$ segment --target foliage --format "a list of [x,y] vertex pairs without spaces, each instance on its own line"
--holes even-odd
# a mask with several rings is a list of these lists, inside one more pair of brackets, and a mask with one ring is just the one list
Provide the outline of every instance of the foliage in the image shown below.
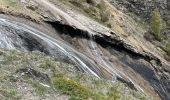
[[120,100],[121,96],[119,91],[118,90],[118,86],[116,85],[112,87],[111,87],[109,92],[108,93],[108,100]]
[[84,86],[83,86],[80,84],[72,80],[63,78],[58,78],[54,79],[53,83],[55,88],[59,90],[63,93],[71,96],[70,100],[86,100],[90,98],[93,98],[93,100],[103,100],[104,98],[102,95],[93,93],[91,90]]
[[108,7],[105,2],[106,1],[100,0],[102,1],[98,2],[95,0],[70,0],[70,3],[77,7],[87,14],[87,15],[100,22],[105,24],[106,26],[111,27],[111,25],[107,25],[106,21],[107,22],[109,22],[112,16],[111,15],[110,9]]
[[35,82],[31,85],[35,88],[35,92],[41,96],[46,94],[48,92],[49,88],[44,86],[37,82]]
[[167,44],[165,48],[165,52],[166,51],[168,56],[170,56],[170,44]]
[[55,61],[54,63],[53,59],[45,59],[44,62],[39,66],[45,69],[54,69],[56,66]]
[[100,8],[100,12],[101,20],[102,22],[106,22],[109,21],[111,16],[110,11],[107,7],[104,1],[101,1],[99,5],[97,6]]
[[[62,93],[69,96],[71,100],[89,100],[87,99],[94,100],[118,100],[123,98],[124,99],[128,100],[129,97],[130,99],[131,100],[137,100],[142,97],[142,98],[146,95],[142,95],[142,93],[136,91],[132,92],[130,91],[134,91],[128,88],[123,84],[119,82],[113,83],[111,81],[107,81],[102,79],[99,79],[78,71],[76,69],[73,65],[63,63],[61,64],[54,59],[48,56],[46,56],[42,53],[36,52],[30,52],[10,51],[0,50],[0,57],[3,61],[10,60],[10,62],[8,63],[1,63],[0,72],[0,79],[1,83],[0,85],[5,83],[10,83],[8,87],[8,84],[6,84],[7,88],[0,89],[0,93],[5,96],[8,95],[13,98],[15,96],[15,92],[14,92],[9,89],[11,85],[12,82],[15,82],[19,80],[25,80],[21,82],[25,82],[31,85],[34,91],[32,91],[39,95],[35,95],[41,97],[45,97],[48,95],[52,96],[56,94],[60,94]],[[17,74],[16,72],[21,66],[25,67],[30,66],[38,71],[42,72],[48,75],[52,80],[50,80],[47,84],[42,83],[42,81],[28,78],[23,75]],[[29,65],[25,65],[25,60],[29,60]],[[17,89],[18,88],[13,85],[15,90],[19,93]],[[8,55],[13,57],[13,59],[9,59]],[[18,94],[17,95],[16,97],[21,96]],[[17,77],[20,76],[22,77]]]
[[16,90],[8,88],[6,88],[2,87],[4,88],[0,87],[0,94],[1,94],[9,99],[9,100],[16,99],[16,94],[17,94]]
[[153,12],[151,20],[151,29],[154,34],[156,39],[160,41],[162,40],[162,36],[161,31],[163,27],[162,23],[162,19],[159,11],[157,7]]
[[95,6],[97,4],[95,0],[86,0],[87,3],[92,5]]

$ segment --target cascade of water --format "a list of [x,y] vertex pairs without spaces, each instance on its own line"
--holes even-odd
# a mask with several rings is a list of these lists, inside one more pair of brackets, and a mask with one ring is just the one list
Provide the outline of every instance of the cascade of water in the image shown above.
[[[62,53],[62,56],[65,56],[72,60],[76,65],[85,72],[86,72],[95,76],[99,78],[100,77],[99,74],[100,73],[97,68],[95,64],[88,58],[84,55],[78,52],[72,48],[63,43],[63,41],[60,41],[53,38],[33,28],[24,24],[16,22],[9,21],[4,19],[0,19],[0,26],[2,27],[4,26],[9,27],[9,26],[15,29],[16,30],[20,30],[24,33],[28,33],[32,35],[32,37],[35,37],[40,39],[48,45],[47,47],[49,47],[48,51],[52,54],[50,55],[55,55],[53,50],[55,50],[60,53]],[[0,47],[5,48],[14,48],[15,41],[11,40],[11,38],[0,33],[0,36],[3,35],[0,41]],[[87,65],[84,61],[88,62],[91,67]],[[76,56],[79,55],[80,57]],[[51,51],[49,50],[52,49]],[[13,34],[12,32],[11,34]],[[19,35],[21,35],[20,33]],[[5,45],[7,46],[4,46]]]
[[109,59],[105,59],[104,55],[105,53],[98,46],[93,40],[94,40],[92,35],[90,40],[86,40],[85,38],[85,41],[82,40],[85,44],[87,52],[91,54],[93,56],[90,56],[87,54],[82,53],[78,51],[61,39],[57,38],[53,38],[46,34],[32,27],[25,24],[13,21],[0,18],[0,38],[1,36],[0,40],[0,48],[9,48],[23,50],[28,50],[29,43],[34,43],[30,46],[32,47],[32,46],[36,49],[30,49],[33,50],[45,51],[49,54],[57,58],[65,61],[65,59],[70,61],[71,63],[76,64],[79,69],[94,76],[98,78],[103,78],[112,79],[113,83],[118,78],[120,78],[127,81],[131,83],[139,90],[143,91],[141,87],[134,81],[115,66],[118,66],[114,63],[109,61]]

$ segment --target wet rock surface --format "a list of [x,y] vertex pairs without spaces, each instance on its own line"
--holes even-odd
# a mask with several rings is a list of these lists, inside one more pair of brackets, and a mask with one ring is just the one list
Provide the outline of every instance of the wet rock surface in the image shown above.
[[[152,56],[145,54],[136,53],[136,52],[131,51],[131,48],[126,48],[126,44],[120,43],[119,42],[121,41],[115,40],[114,39],[114,38],[102,36],[101,37],[95,36],[97,37],[93,36],[94,40],[95,41],[104,48],[110,52],[110,55],[107,56],[108,59],[110,59],[110,61],[104,60],[108,63],[113,63],[112,60],[114,61],[115,60],[111,58],[112,55],[118,58],[121,62],[122,63],[124,63],[124,65],[122,65],[134,70],[137,73],[143,77],[155,90],[161,97],[162,98],[166,100],[167,99],[169,99],[169,93],[166,93],[169,91],[169,86],[166,84],[169,84],[169,76],[164,74],[164,70],[158,68],[164,68],[166,65],[165,66],[161,64],[161,60],[153,56]],[[119,77],[117,79],[122,82],[126,84],[133,89],[134,89],[138,88],[130,81],[125,79],[121,80],[123,79]],[[70,35],[73,39],[73,37],[81,38],[79,39],[84,38],[88,39],[89,38],[83,37],[81,37],[81,35],[74,34],[74,36],[66,33],[66,35]],[[107,39],[107,38],[111,38],[112,39]],[[84,46],[83,44],[82,48]],[[125,47],[123,46],[124,44],[125,46]],[[166,91],[168,91],[167,92],[163,92]],[[72,41],[67,41],[70,42]],[[138,83],[141,84],[143,83]],[[143,88],[145,87],[144,85]],[[62,33],[64,33],[63,31]],[[66,37],[65,39],[67,39]],[[90,41],[89,39],[88,41]],[[120,63],[119,61],[118,63]],[[112,64],[111,66],[113,66]],[[166,86],[168,87],[165,87]]]

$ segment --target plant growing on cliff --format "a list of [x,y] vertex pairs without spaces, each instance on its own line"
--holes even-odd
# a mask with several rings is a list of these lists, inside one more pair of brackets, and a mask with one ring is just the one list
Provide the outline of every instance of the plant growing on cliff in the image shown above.
[[151,20],[151,29],[154,34],[155,38],[160,41],[162,40],[162,36],[161,31],[163,27],[161,26],[163,26],[162,23],[162,19],[158,8],[155,8],[155,10],[153,12]]
[[165,52],[166,51],[168,56],[170,56],[170,44],[167,44],[165,48]]
[[92,5],[95,6],[97,4],[95,0],[86,0],[87,3]]
[[107,6],[105,2],[103,1],[101,1],[99,6],[100,10],[100,14],[101,20],[102,22],[106,22],[110,20],[111,16],[111,14],[109,13],[111,13],[109,8]]

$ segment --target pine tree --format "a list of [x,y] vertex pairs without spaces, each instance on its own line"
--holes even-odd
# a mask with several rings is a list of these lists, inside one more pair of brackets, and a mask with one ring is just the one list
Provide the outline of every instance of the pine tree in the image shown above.
[[154,34],[156,39],[160,41],[161,41],[162,37],[161,31],[163,27],[161,26],[163,26],[162,23],[162,19],[159,11],[157,7],[153,12],[151,20],[151,27],[152,31]]

